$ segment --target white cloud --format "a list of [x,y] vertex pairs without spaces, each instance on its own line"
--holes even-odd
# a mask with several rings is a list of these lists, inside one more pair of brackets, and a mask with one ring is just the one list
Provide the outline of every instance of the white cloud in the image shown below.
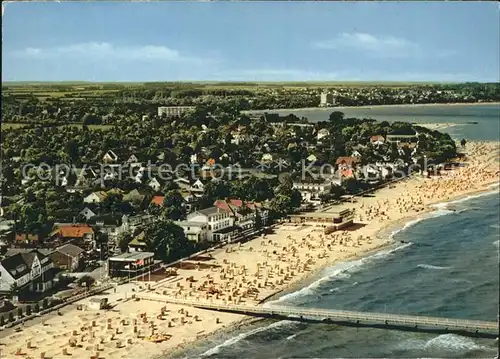
[[447,57],[454,53],[448,50],[430,51],[425,52],[420,45],[407,39],[390,36],[376,36],[366,33],[343,33],[331,40],[316,41],[311,45],[318,49],[353,49],[362,51],[373,57],[384,58],[422,57],[428,56],[439,57]]
[[399,82],[409,81],[422,82],[453,82],[476,81],[477,77],[472,74],[466,73],[423,72],[387,71],[366,71],[341,69],[335,72],[325,71],[315,71],[295,69],[264,68],[266,69],[246,69],[226,71],[212,74],[212,77],[203,80],[222,81],[265,81],[314,82],[330,81],[347,82],[371,81],[376,82],[392,81]]
[[163,46],[148,45],[140,46],[118,46],[105,42],[88,42],[77,44],[48,48],[27,48],[13,53],[18,57],[42,59],[61,58],[70,59],[75,58],[93,60],[113,59],[120,60],[156,60],[186,62],[203,62],[209,60],[195,57],[186,56],[179,53],[179,51]]
[[304,81],[316,81],[335,80],[342,74],[338,72],[320,71],[315,71],[296,69],[279,69],[265,68],[263,69],[245,69],[237,71],[231,71],[215,74],[215,76],[220,76],[229,81]]

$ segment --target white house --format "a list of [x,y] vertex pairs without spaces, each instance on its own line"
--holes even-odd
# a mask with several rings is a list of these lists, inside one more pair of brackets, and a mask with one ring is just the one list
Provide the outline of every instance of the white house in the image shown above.
[[129,164],[133,165],[138,164],[140,164],[139,160],[133,153],[127,160],[126,162]]
[[231,215],[231,213],[214,206],[203,209],[188,214],[187,221],[203,223],[208,225],[207,236],[207,240],[212,241],[226,241],[233,237],[235,233],[234,224],[234,220]]
[[314,154],[309,155],[306,159],[309,162],[316,162],[317,158]]
[[103,162],[107,163],[111,163],[116,162],[118,161],[118,157],[114,151],[110,150],[109,149],[103,157]]
[[302,201],[308,203],[320,203],[320,197],[321,195],[329,193],[332,186],[332,182],[327,180],[323,180],[322,182],[293,182],[292,188],[296,189],[300,192],[302,197]]
[[178,221],[174,222],[183,229],[185,234],[188,239],[192,241],[199,242],[206,241],[208,237],[208,224],[205,222],[199,222],[188,220]]
[[100,203],[104,201],[107,197],[107,196],[106,192],[102,191],[97,191],[99,192],[94,192],[85,197],[83,200],[84,203]]
[[268,163],[273,161],[273,156],[269,153],[265,153],[267,154],[263,154],[261,158],[261,162],[265,162]]
[[357,150],[354,150],[351,155],[353,157],[361,158],[362,157],[361,153]]
[[52,288],[53,284],[54,273],[52,269],[54,266],[51,259],[37,250],[19,252],[7,257],[0,261],[0,293],[9,294],[14,286],[16,287],[20,294],[34,292],[44,292]]
[[159,181],[154,177],[149,181],[148,186],[151,188],[156,191],[159,191],[161,189],[161,185]]
[[78,213],[87,219],[87,220],[92,217],[96,215],[92,210],[87,207],[86,207],[81,211]]
[[198,179],[191,185],[190,190],[191,191],[199,193],[202,192],[202,194],[205,190],[205,185]]
[[317,134],[317,139],[318,141],[329,136],[330,134],[329,130],[325,128],[321,129],[320,129]]

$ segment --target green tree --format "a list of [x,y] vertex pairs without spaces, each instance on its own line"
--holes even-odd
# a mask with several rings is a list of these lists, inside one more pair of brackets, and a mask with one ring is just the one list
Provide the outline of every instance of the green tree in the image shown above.
[[169,190],[165,195],[163,206],[164,209],[163,214],[165,218],[170,219],[176,221],[185,218],[186,212],[184,205],[184,200],[181,194],[176,190]]
[[83,286],[84,286],[87,288],[91,287],[95,282],[95,280],[92,276],[88,275],[84,275],[78,279],[78,285]]
[[128,233],[122,233],[118,236],[117,240],[118,246],[121,252],[122,253],[123,253],[127,252],[128,246],[128,245],[133,238],[131,234],[127,232]]
[[173,221],[161,219],[161,220],[155,222],[148,227],[145,234],[146,242],[150,251],[154,252],[156,256],[166,262],[173,261],[191,254],[195,252],[196,248],[193,242],[189,241],[186,237],[182,228],[176,225]]

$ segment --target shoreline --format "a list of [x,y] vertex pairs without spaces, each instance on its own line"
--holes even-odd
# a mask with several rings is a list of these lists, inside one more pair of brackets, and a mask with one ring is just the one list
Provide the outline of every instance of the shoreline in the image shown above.
[[[361,253],[353,254],[344,258],[332,261],[314,269],[305,276],[292,283],[287,287],[276,292],[268,296],[258,303],[263,304],[277,301],[282,297],[299,291],[322,279],[319,274],[328,268],[355,260],[362,260],[393,246],[396,251],[400,242],[393,239],[394,235],[406,230],[411,226],[405,227],[410,223],[415,223],[434,218],[428,214],[447,208],[436,208],[437,205],[444,204],[450,204],[456,201],[467,199],[472,199],[478,196],[487,196],[497,193],[500,183],[497,179],[488,183],[483,184],[481,189],[474,190],[464,193],[460,193],[447,199],[432,201],[426,205],[427,207],[424,211],[391,221],[378,229],[375,235],[384,242],[377,246]],[[193,348],[202,341],[219,334],[227,334],[239,330],[244,327],[266,319],[264,318],[245,317],[235,322],[233,327],[224,327],[205,335],[194,341],[187,343],[181,348],[176,348],[152,359],[165,359],[170,358],[183,351],[188,347]]]
[[[97,312],[91,310],[77,311],[76,304],[86,304],[89,300],[83,300],[67,307],[63,316],[44,316],[41,324],[26,326],[22,331],[8,335],[3,340],[6,349],[12,352],[26,343],[39,344],[40,349],[57,356],[62,347],[69,348],[74,358],[87,357],[92,349],[68,347],[68,340],[63,338],[77,332],[83,343],[85,334],[79,327],[88,326],[92,318],[116,327],[119,338],[108,337],[106,326],[95,328],[97,335],[105,335],[99,350],[109,359],[142,355],[146,358],[167,358],[178,354],[219,333],[228,333],[262,319],[240,315],[206,311],[177,304],[168,304],[168,313],[164,319],[162,314],[158,315],[165,303],[144,300],[136,301],[129,297],[136,292],[155,293],[165,296],[172,296],[181,288],[187,298],[202,294],[197,300],[204,300],[205,292],[198,289],[187,294],[191,287],[190,280],[202,284],[210,277],[216,287],[231,293],[239,282],[239,288],[250,281],[239,281],[245,276],[235,270],[247,267],[250,272],[251,267],[265,261],[267,266],[261,265],[261,278],[250,275],[250,280],[256,278],[261,281],[260,294],[254,298],[248,295],[244,301],[256,305],[269,302],[307,287],[319,280],[318,275],[326,268],[354,260],[360,260],[398,243],[391,236],[399,230],[404,229],[408,222],[427,216],[431,212],[443,209],[434,207],[440,203],[453,202],[464,198],[489,192],[497,192],[498,180],[498,142],[488,143],[483,141],[468,143],[467,160],[469,164],[431,179],[416,175],[390,186],[377,190],[374,197],[356,197],[356,202],[342,203],[339,207],[355,209],[357,216],[355,222],[361,225],[347,231],[325,236],[322,226],[283,225],[276,227],[275,233],[238,245],[233,244],[210,252],[213,258],[207,268],[186,268],[177,270],[175,281],[166,281],[151,292],[147,290],[148,281],[121,285],[116,288],[118,293],[109,292],[102,294],[118,306],[113,311]],[[138,339],[138,334],[131,333],[130,321],[147,315],[145,323],[155,323],[158,328],[172,334],[172,339],[161,345]],[[277,282],[284,274],[269,272],[269,268],[292,266],[294,262],[301,263],[287,279]],[[190,317],[197,316],[199,320],[187,319],[180,310],[189,310]],[[138,323],[139,332],[147,333],[147,324]],[[114,347],[118,338],[121,344],[126,339],[126,346]],[[230,275],[231,279],[222,278],[222,273]],[[120,322],[125,320],[130,323],[124,327]],[[160,280],[150,283],[154,287]],[[304,263],[311,263],[306,270]],[[90,343],[88,337],[84,343]]]
[[244,113],[260,113],[269,112],[300,111],[333,111],[349,109],[364,109],[387,108],[398,107],[405,108],[428,107],[451,106],[476,106],[495,105],[500,106],[500,102],[495,101],[493,102],[481,102],[459,103],[434,103],[412,104],[402,104],[380,105],[347,106],[319,107],[288,108],[280,109],[247,110],[241,112]]

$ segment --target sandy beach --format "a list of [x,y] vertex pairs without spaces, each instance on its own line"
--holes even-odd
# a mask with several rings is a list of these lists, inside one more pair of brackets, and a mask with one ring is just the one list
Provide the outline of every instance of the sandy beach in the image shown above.
[[61,313],[44,317],[38,322],[28,323],[18,331],[11,329],[0,332],[0,358],[15,358],[21,355],[25,358],[93,358],[152,358],[165,355],[216,331],[233,328],[246,317],[234,314],[214,312],[161,302],[133,299],[132,295],[140,291],[153,296],[216,302],[256,305],[276,293],[288,289],[326,267],[348,259],[365,255],[392,242],[387,229],[402,225],[410,219],[436,209],[433,205],[483,191],[492,191],[491,185],[499,182],[499,142],[472,142],[467,144],[467,164],[428,178],[417,175],[379,190],[373,196],[356,198],[353,202],[336,205],[333,209],[351,208],[355,210],[355,225],[345,231],[340,231],[325,235],[323,226],[283,224],[275,227],[273,233],[252,240],[244,244],[232,244],[169,269],[166,278],[156,282],[139,282],[122,285],[97,297],[107,297],[114,307],[109,311],[89,309],[89,299],[67,306]]

